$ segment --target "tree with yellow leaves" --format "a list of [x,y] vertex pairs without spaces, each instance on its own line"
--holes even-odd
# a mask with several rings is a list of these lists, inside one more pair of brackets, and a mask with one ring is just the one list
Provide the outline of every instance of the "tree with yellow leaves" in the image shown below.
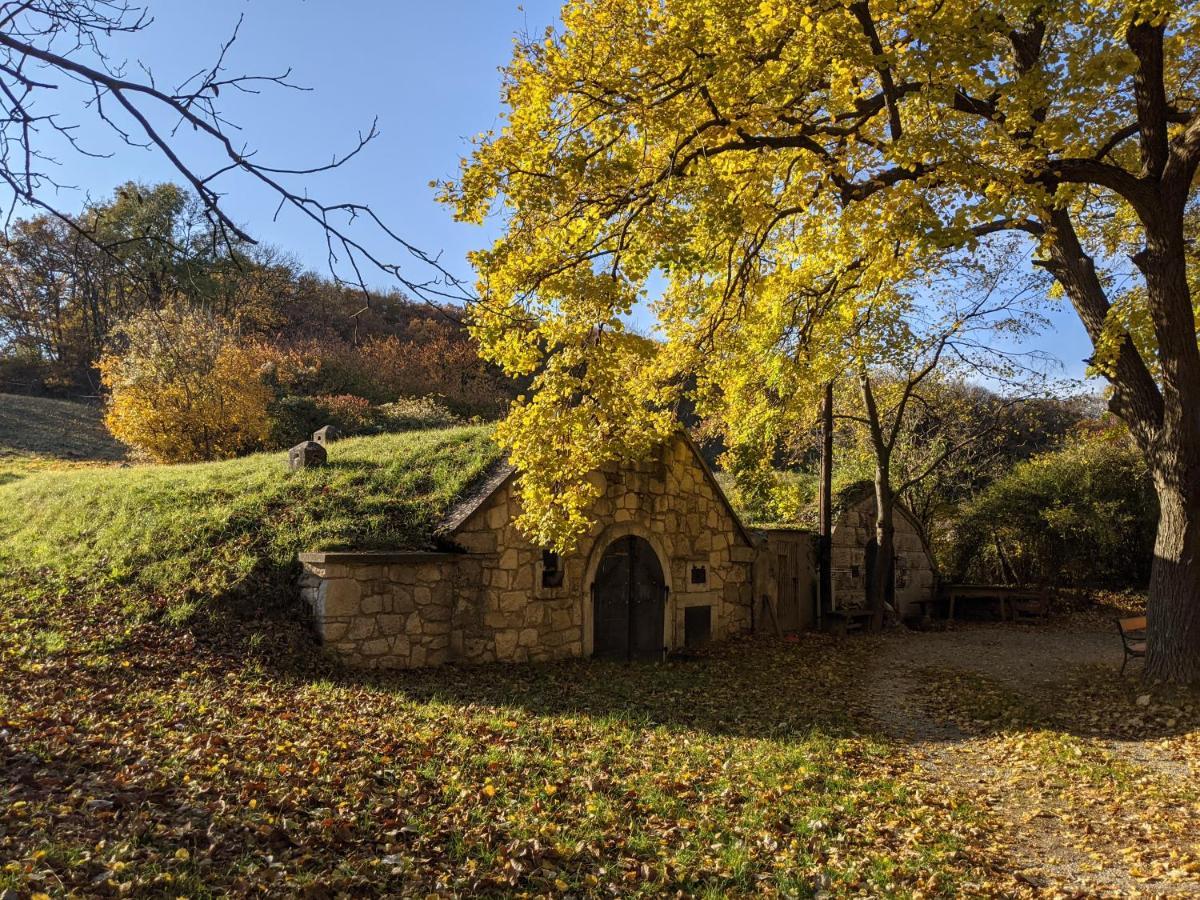
[[161,462],[188,462],[230,457],[257,448],[266,439],[269,424],[267,412],[273,393],[259,373],[253,354],[237,342],[220,318],[190,309],[179,300],[161,309],[141,312],[117,328],[114,337],[115,348],[98,362],[103,382],[110,395],[106,423],[113,435]]
[[[460,218],[477,222],[499,207],[505,230],[492,247],[475,255],[481,292],[473,327],[487,355],[511,374],[535,375],[534,387],[501,432],[524,476],[527,528],[536,538],[570,542],[591,499],[581,472],[613,457],[639,452],[671,426],[671,408],[693,372],[700,391],[739,396],[732,438],[775,405],[808,405],[813,387],[843,369],[846,359],[887,348],[888,322],[904,317],[907,284],[942,255],[1009,231],[1024,237],[1078,314],[1095,345],[1094,366],[1111,383],[1110,408],[1128,424],[1154,475],[1161,513],[1150,589],[1147,673],[1157,678],[1200,680],[1200,364],[1193,296],[1194,177],[1200,157],[1200,8],[1167,0],[1133,3],[945,0],[573,0],[564,9],[561,30],[518,46],[502,89],[509,111],[501,130],[483,135],[457,181],[442,190]],[[655,354],[626,339],[625,317],[660,274],[667,286],[655,304],[664,346]],[[869,306],[871,329],[859,330]]]

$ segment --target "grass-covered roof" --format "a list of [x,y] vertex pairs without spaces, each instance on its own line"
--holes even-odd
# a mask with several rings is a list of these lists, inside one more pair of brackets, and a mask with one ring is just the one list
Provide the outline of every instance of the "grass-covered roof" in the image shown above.
[[348,439],[331,446],[328,466],[293,473],[286,470],[285,454],[271,453],[206,464],[115,466],[58,469],[37,466],[0,484],[0,570],[10,573],[9,588],[27,596],[53,588],[93,598],[114,593],[187,606],[234,591],[253,598],[291,589],[296,553],[312,549],[424,549],[431,545],[434,529],[465,490],[484,475],[500,456],[487,426],[476,426]]

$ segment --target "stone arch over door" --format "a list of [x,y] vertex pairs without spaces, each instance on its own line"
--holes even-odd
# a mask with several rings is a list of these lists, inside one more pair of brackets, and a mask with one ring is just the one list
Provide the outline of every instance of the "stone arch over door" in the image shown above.
[[635,537],[641,539],[653,551],[662,577],[665,593],[662,609],[662,644],[668,649],[674,649],[678,643],[674,634],[674,613],[675,603],[672,576],[671,558],[659,536],[635,523],[620,523],[608,527],[595,539],[588,557],[580,598],[583,626],[583,656],[593,656],[595,631],[593,589],[601,563],[607,550],[623,538]]

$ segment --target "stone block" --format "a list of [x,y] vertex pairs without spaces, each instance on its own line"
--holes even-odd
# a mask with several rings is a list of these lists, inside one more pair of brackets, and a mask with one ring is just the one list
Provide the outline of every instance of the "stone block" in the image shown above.
[[372,657],[384,655],[391,651],[391,645],[389,640],[385,638],[377,638],[363,643],[361,647],[361,653],[365,656]]
[[360,605],[361,612],[368,615],[381,613],[384,607],[384,597],[380,595],[373,595],[362,599]]
[[340,439],[342,435],[339,429],[332,425],[327,425],[314,432],[312,441],[324,447]]
[[422,611],[413,611],[407,618],[404,630],[410,637],[422,634],[423,628],[423,618]]
[[327,643],[336,643],[345,637],[349,628],[349,623],[343,621],[329,622],[327,621],[321,630],[321,636],[323,641]]
[[515,654],[518,644],[520,633],[517,629],[501,629],[495,633],[495,652],[497,660],[510,660],[515,658]]
[[374,617],[367,617],[357,616],[350,620],[349,627],[346,636],[346,640],[357,641],[361,641],[374,635],[377,625],[377,623]]
[[291,448],[288,453],[288,467],[291,471],[322,466],[327,463],[327,454],[324,447],[313,441],[305,441]]
[[518,591],[506,591],[500,594],[498,606],[499,610],[508,614],[519,613],[531,602],[528,594]]
[[485,518],[488,529],[500,529],[507,525],[509,520],[509,516],[508,503],[501,499],[487,510]]
[[531,563],[518,568],[513,574],[510,583],[510,588],[514,590],[528,591],[532,591],[533,585],[534,566]]
[[361,588],[357,581],[349,578],[339,578],[325,582],[319,592],[319,615],[326,617],[337,617],[355,615],[360,612]]
[[416,607],[412,592],[405,590],[399,590],[392,595],[391,611],[398,614],[408,614],[414,611]]
[[497,538],[494,531],[485,531],[467,534],[457,534],[455,540],[465,551],[472,553],[494,553],[497,548]]
[[497,610],[489,610],[484,614],[483,621],[484,628],[500,630],[509,627],[510,619],[510,615]]
[[451,607],[449,603],[433,602],[421,608],[420,613],[424,621],[429,622],[449,622],[451,617]]

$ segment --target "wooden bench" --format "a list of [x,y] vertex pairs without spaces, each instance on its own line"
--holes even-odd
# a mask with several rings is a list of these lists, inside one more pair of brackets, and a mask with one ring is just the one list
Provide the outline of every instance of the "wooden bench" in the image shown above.
[[838,635],[845,636],[851,628],[861,628],[871,619],[874,614],[871,610],[864,608],[831,610],[824,615],[827,622],[827,627],[830,632]]
[[1144,658],[1146,654],[1146,634],[1147,620],[1145,616],[1137,617],[1117,618],[1116,622],[1125,654],[1121,668],[1122,676],[1130,658]]

